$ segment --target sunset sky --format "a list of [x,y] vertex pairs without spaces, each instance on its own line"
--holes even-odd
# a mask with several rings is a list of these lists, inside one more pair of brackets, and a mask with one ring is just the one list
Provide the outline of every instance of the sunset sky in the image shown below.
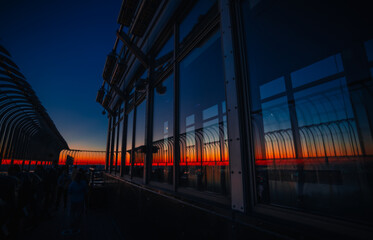
[[121,0],[104,1],[100,0],[81,0],[77,1],[69,0],[60,1],[40,0],[31,1],[23,0],[2,0],[0,7],[0,45],[4,46],[12,55],[12,59],[18,66],[35,91],[40,100],[71,149],[105,150],[107,126],[107,117],[101,114],[103,109],[100,105],[95,102],[96,93],[102,82],[102,72],[107,55],[111,50],[115,40],[115,33],[118,27],[116,20],[121,6]]

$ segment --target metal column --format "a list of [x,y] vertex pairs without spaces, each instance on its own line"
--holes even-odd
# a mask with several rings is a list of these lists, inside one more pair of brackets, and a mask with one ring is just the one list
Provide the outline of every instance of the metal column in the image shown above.
[[111,127],[112,117],[113,116],[109,115],[108,126],[107,140],[106,155],[105,167],[105,171],[108,171],[109,167],[109,158],[110,154],[109,156],[110,147],[111,131]]
[[110,174],[112,171],[113,164],[114,160],[114,154],[115,138],[115,126],[116,116],[115,114],[112,118],[112,122],[111,127],[112,125],[111,134],[111,139],[110,154],[109,171]]
[[242,156],[240,134],[240,127],[238,107],[236,75],[235,74],[235,60],[233,52],[233,38],[231,22],[230,7],[230,0],[220,0],[219,4],[221,16],[221,30],[224,66],[225,74],[225,85],[227,105],[227,120],[228,136],[229,156],[231,187],[231,206],[233,210],[244,212],[245,210],[245,204],[242,168]]
[[146,92],[147,96],[146,113],[146,123],[145,130],[146,136],[145,140],[146,148],[146,156],[144,166],[144,184],[148,183],[151,177],[152,159],[152,149],[153,127],[153,122],[154,96],[154,92],[152,86],[153,69],[149,67],[148,74],[148,79],[149,83],[147,86]]

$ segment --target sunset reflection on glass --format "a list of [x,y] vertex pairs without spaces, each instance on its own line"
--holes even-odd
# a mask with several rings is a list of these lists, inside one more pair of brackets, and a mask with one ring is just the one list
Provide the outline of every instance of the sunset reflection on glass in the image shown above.
[[[251,111],[256,171],[257,202],[283,206],[351,218],[367,220],[367,212],[372,213],[371,203],[373,198],[371,175],[373,149],[371,113],[371,108],[368,103],[372,102],[372,79],[370,74],[372,63],[372,40],[347,45],[345,41],[339,41],[338,36],[343,40],[344,30],[333,36],[326,33],[316,46],[312,41],[320,36],[319,29],[306,21],[298,21],[289,27],[284,19],[280,18],[270,26],[265,24],[267,18],[275,18],[282,14],[291,19],[297,13],[288,10],[295,6],[289,3],[275,5],[279,8],[267,9],[265,14],[252,14],[247,20],[250,37],[248,41]],[[330,18],[329,12],[319,16],[318,22]],[[268,33],[282,32],[274,42]],[[333,17],[343,22],[344,17],[336,12]],[[301,6],[305,12],[312,11],[305,6]]]
[[[220,33],[218,32],[213,35],[202,45],[194,50],[180,63],[180,167],[179,171],[180,177],[180,185],[183,187],[191,187],[199,190],[215,192],[225,195],[229,193],[230,180],[228,175],[229,171],[229,164],[227,134],[227,126],[223,71]],[[210,67],[213,64],[214,68]]]

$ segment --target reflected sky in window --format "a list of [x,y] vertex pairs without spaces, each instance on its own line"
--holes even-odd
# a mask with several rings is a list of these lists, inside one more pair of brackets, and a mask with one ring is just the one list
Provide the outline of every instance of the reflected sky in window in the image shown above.
[[373,61],[373,39],[370,40],[365,42],[364,45],[365,47],[368,60],[369,61]]
[[263,99],[285,92],[285,81],[284,77],[280,77],[280,78],[274,80],[260,86],[260,93],[261,99]]
[[187,16],[181,23],[179,29],[179,39],[181,43],[187,35],[188,35],[198,22],[199,18],[203,15],[206,14],[216,1],[214,0],[201,0],[196,3],[196,4],[191,11]]
[[341,54],[336,54],[338,55],[331,56],[325,59],[319,61],[308,66],[298,70],[291,73],[291,76],[293,88],[321,79],[335,74],[344,71],[342,61]]
[[171,74],[166,80],[161,83],[166,89],[165,93],[161,94],[157,92],[155,87],[154,94],[154,108],[153,137],[153,141],[157,141],[164,138],[165,133],[169,136],[173,136],[173,95],[174,97],[173,90],[173,77]]
[[156,58],[157,59],[167,54],[172,51],[173,51],[174,47],[174,35],[171,35],[171,36],[168,40],[164,45],[157,55]]
[[136,129],[135,144],[135,148],[141,146],[145,144],[145,119],[146,105],[146,101],[144,101],[139,105],[137,106],[136,119]]

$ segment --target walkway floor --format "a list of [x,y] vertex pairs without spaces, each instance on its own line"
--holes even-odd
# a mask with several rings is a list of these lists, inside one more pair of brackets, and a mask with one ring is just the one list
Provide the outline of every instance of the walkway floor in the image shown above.
[[51,213],[51,217],[40,222],[35,228],[24,233],[18,238],[21,240],[76,240],[104,240],[102,239],[119,240],[128,239],[123,234],[113,218],[103,209],[90,209],[83,215],[80,229],[80,233],[72,235],[63,235],[62,232],[68,228],[68,219],[66,210],[60,209],[62,210],[56,211]]

